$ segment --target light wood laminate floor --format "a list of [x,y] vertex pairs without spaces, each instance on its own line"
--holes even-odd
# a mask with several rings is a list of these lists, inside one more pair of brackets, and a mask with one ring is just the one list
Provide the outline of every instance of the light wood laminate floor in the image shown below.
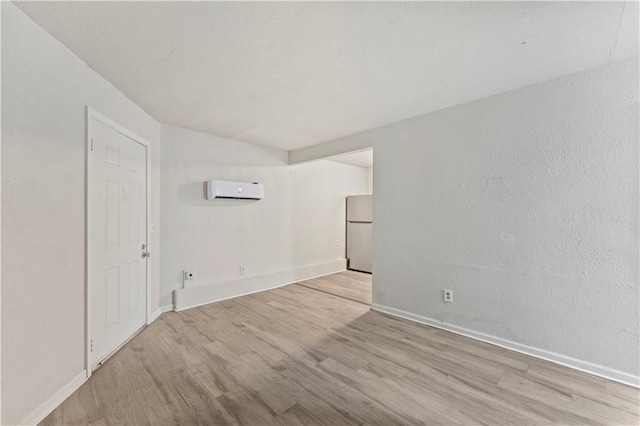
[[115,425],[142,424],[342,425],[565,424],[638,424],[639,395],[636,389],[457,335],[370,311],[368,305],[311,288],[327,289],[327,282],[348,283],[353,273],[347,272],[324,278],[162,316],[118,352],[77,391],[42,422],[46,425],[75,424]]
[[372,304],[372,275],[370,274],[352,271],[346,271],[341,273],[317,278],[298,283],[298,285],[304,286],[308,288],[368,305]]

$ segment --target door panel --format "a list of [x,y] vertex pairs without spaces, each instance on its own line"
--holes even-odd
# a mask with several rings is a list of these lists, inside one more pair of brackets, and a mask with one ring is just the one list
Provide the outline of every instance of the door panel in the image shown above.
[[127,284],[129,305],[128,308],[130,314],[136,312],[140,306],[139,305],[139,294],[138,290],[140,285],[138,274],[139,276],[140,263],[142,262],[136,261],[132,261],[127,266]]
[[372,242],[373,228],[372,223],[347,223],[347,257],[349,261],[349,269],[352,269],[365,272],[372,272],[372,266],[373,246]]
[[89,222],[90,232],[90,262],[91,266],[90,295],[90,322],[92,342],[91,367],[95,366],[142,327],[146,321],[146,288],[147,260],[141,256],[147,243],[146,223],[146,148],[92,117],[92,129],[93,149],[90,153],[90,166],[89,187],[91,203]]
[[110,268],[104,272],[104,282],[105,290],[104,294],[105,302],[105,329],[108,329],[118,323],[119,297],[119,272],[118,268]]
[[105,245],[109,247],[117,248],[119,244],[120,227],[119,222],[120,200],[119,180],[115,179],[110,179],[106,178],[106,216],[105,220],[106,240]]

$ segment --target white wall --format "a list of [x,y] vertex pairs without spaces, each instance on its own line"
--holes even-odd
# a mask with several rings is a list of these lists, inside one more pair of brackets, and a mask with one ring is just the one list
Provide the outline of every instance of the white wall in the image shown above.
[[368,194],[373,194],[373,169],[374,168],[370,167],[365,169],[366,173],[366,186],[365,193]]
[[[639,210],[638,57],[612,66],[584,72],[465,104],[377,129],[374,134],[376,196],[374,202],[375,244],[374,303],[615,369],[634,376],[639,374]],[[454,290],[454,304],[442,303],[442,288]]]
[[[171,303],[171,292],[182,286],[182,271],[189,268],[197,270],[197,280],[188,285],[207,285],[295,269],[345,258],[345,196],[355,194],[362,194],[365,189],[365,169],[328,161],[289,166],[287,152],[258,146],[171,126],[162,126],[162,171],[161,178],[163,194],[161,202],[162,243],[161,266],[161,304]],[[211,179],[252,182],[257,181],[265,185],[265,198],[260,201],[206,201],[204,182]],[[245,266],[245,277],[239,275],[239,266]]]
[[[11,3],[4,2],[2,9],[2,333],[2,424],[14,424],[22,420],[84,370],[84,252],[85,128],[85,105],[89,105],[152,142],[152,184],[155,188],[152,198],[152,219],[158,224],[159,193],[158,189],[160,125],[88,67],[65,47],[29,19]],[[158,260],[156,256],[151,267],[154,290],[152,306],[158,306]],[[158,254],[158,233],[151,236],[151,250]]]
[[[2,302],[2,261],[1,263],[2,255],[2,245],[0,242],[0,424],[2,421],[2,382],[2,364],[1,360],[2,332],[1,326],[2,318],[2,308],[1,310]],[[2,2],[0,2],[0,51],[1,53],[2,33],[1,29],[2,27],[2,22],[1,18],[2,14]],[[2,203],[0,202],[0,241],[2,241],[1,231],[2,227]],[[0,135],[0,176],[2,175],[1,146],[1,141],[2,139],[1,134]],[[0,183],[0,200],[1,202],[2,196],[2,186]],[[0,134],[2,127],[1,122],[1,105],[0,107]],[[0,67],[0,82],[2,81],[2,77],[1,66]],[[0,103],[1,101],[1,95],[2,91],[0,87]],[[1,58],[0,63],[1,65]]]
[[356,134],[350,135],[337,139],[314,145],[289,152],[288,158],[289,164],[296,164],[314,161],[325,158],[337,156],[342,154],[346,154],[372,148],[374,143],[374,133],[370,131],[366,131]]

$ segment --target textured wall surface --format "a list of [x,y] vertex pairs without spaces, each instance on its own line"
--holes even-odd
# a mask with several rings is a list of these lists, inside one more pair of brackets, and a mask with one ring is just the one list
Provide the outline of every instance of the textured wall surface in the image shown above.
[[[383,305],[637,375],[639,371],[639,231],[638,57],[614,65],[576,74],[408,120],[375,130],[375,230],[374,303]],[[454,304],[442,303],[442,288],[454,290]]]
[[[187,285],[205,285],[279,272],[345,258],[345,196],[365,194],[365,168],[327,161],[291,166],[287,165],[287,152],[253,145],[224,138],[170,126],[162,126],[162,205],[161,304],[171,303],[171,291],[182,286],[182,270],[197,269],[197,279]],[[265,186],[265,198],[260,201],[224,200],[206,201],[204,182],[213,179],[249,182],[258,181]],[[245,276],[239,276],[239,266],[245,266]]]
[[[373,2],[215,2],[209,1],[23,2],[18,6],[158,120],[164,123],[287,150],[299,149],[451,106],[574,72],[600,66],[638,52],[638,2],[560,2],[481,1]],[[292,154],[294,162],[333,150],[346,141]]]
[[[160,125],[9,2],[4,2],[2,9],[2,354],[2,424],[14,424],[22,420],[50,397],[84,370],[84,262],[85,216],[84,212],[86,123],[85,105],[89,105],[152,142],[152,184],[156,189],[152,196],[152,220],[158,223],[158,197]],[[151,271],[154,284],[152,307],[158,303],[158,261],[152,258]],[[151,251],[158,252],[158,233],[151,235]]]
[[369,194],[373,194],[373,168],[371,167],[366,169],[366,193]]

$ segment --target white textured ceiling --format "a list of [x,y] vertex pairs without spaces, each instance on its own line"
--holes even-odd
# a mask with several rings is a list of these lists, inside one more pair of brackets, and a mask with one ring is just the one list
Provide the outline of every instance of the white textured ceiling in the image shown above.
[[434,2],[414,3],[392,2],[329,2],[325,3],[257,2],[21,2],[17,6],[160,122],[289,150],[301,148],[471,100],[600,65],[638,53],[637,3],[561,2]]
[[333,161],[355,166],[367,168],[373,167],[373,151],[371,148],[370,150],[366,150],[330,158],[331,161]]

